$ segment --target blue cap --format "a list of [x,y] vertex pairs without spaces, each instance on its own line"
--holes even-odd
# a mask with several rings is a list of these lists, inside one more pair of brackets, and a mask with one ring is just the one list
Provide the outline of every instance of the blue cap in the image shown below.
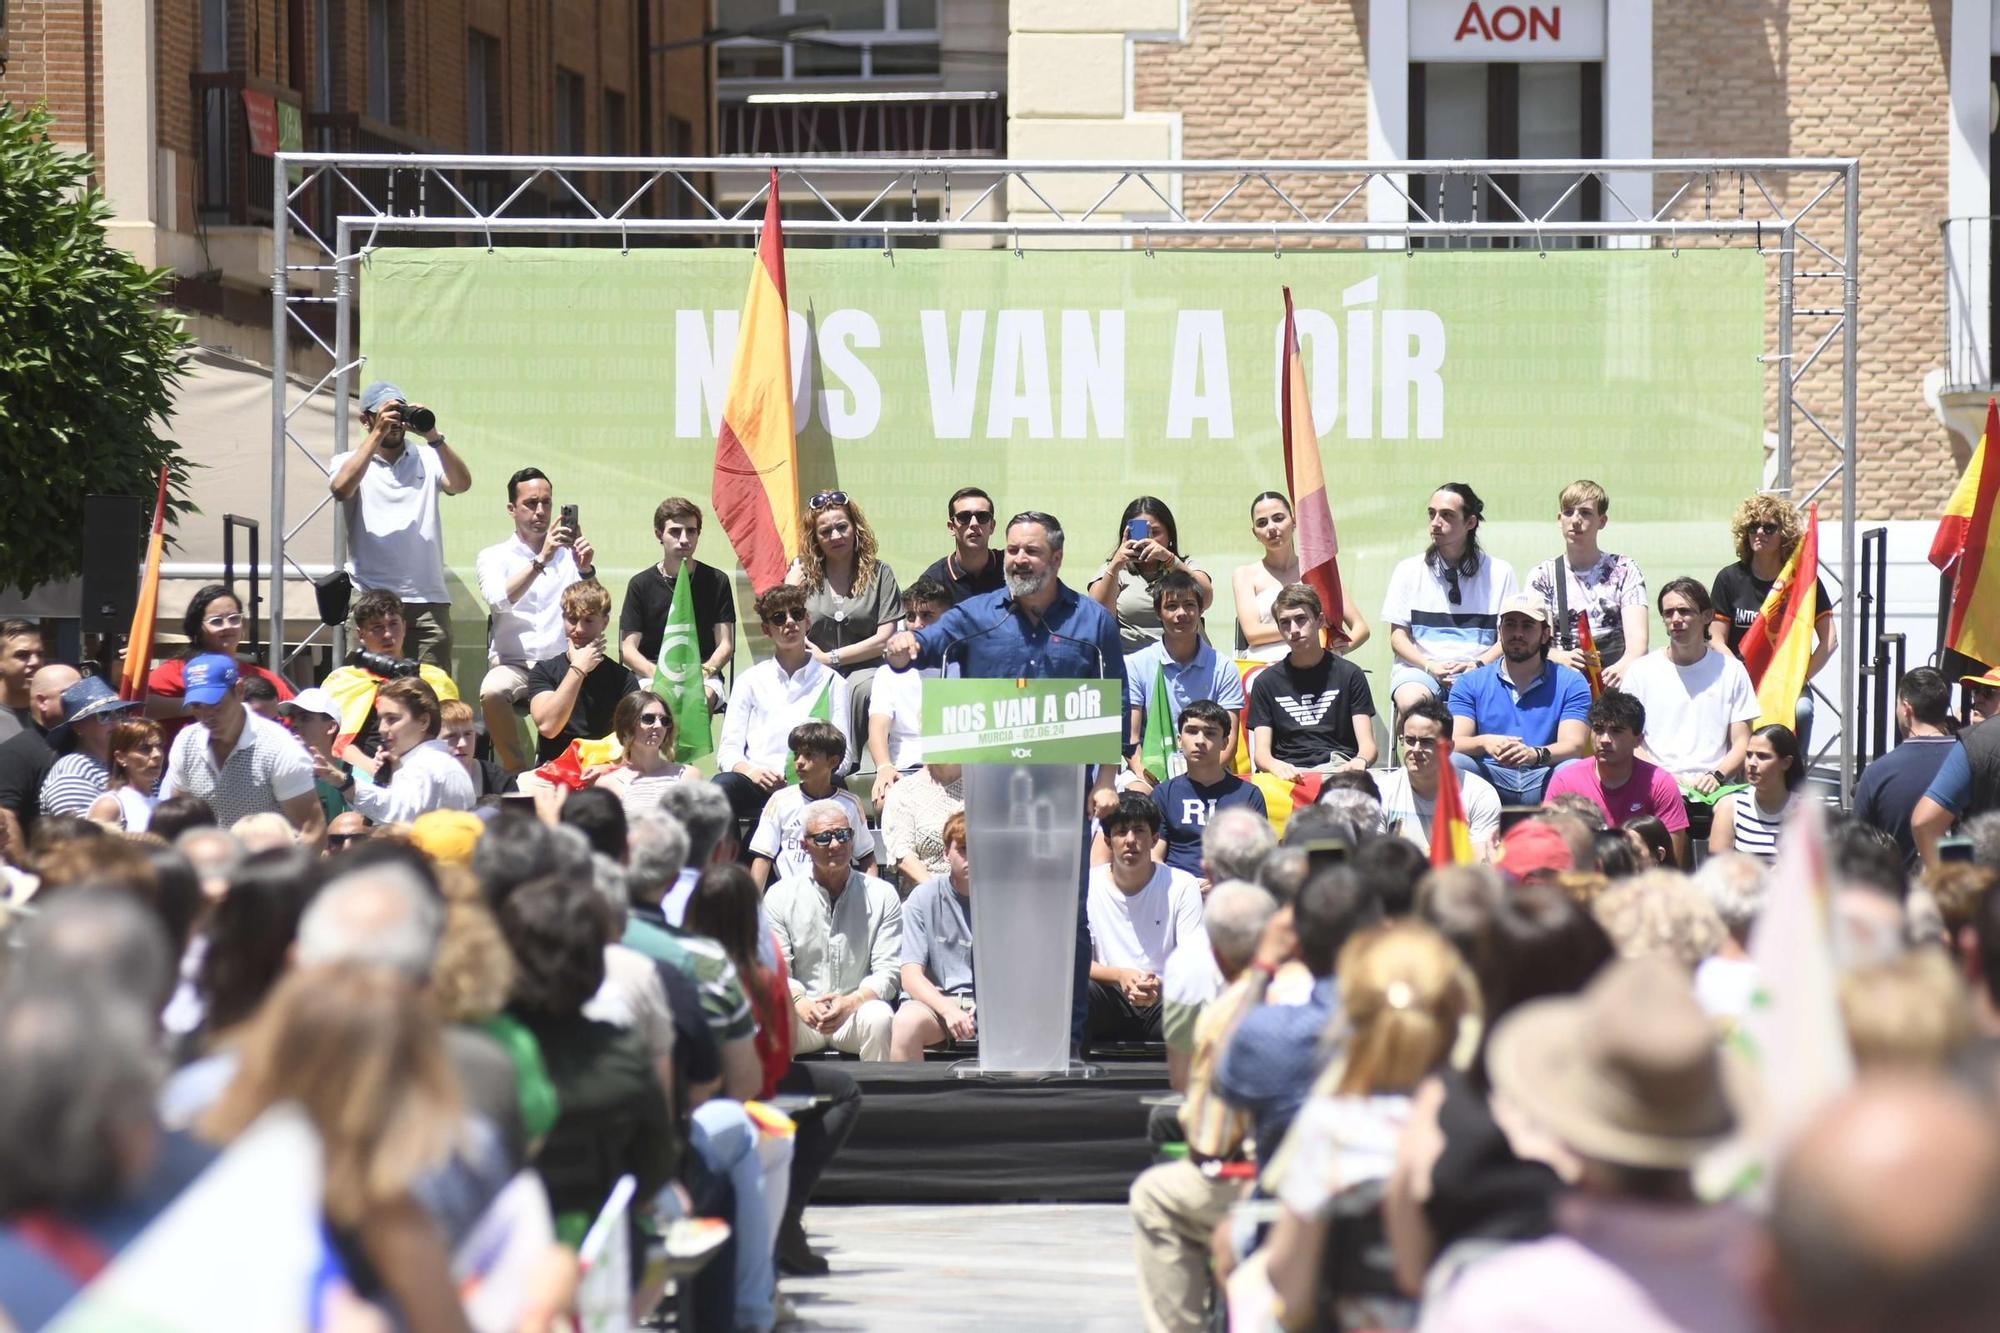
[[379,380],[371,383],[363,390],[360,401],[361,410],[366,413],[375,413],[387,402],[406,401],[402,392],[397,386],[387,380]]
[[185,690],[184,697],[187,704],[213,705],[221,701],[239,680],[239,668],[232,658],[219,654],[205,654],[196,657],[187,664],[184,674]]

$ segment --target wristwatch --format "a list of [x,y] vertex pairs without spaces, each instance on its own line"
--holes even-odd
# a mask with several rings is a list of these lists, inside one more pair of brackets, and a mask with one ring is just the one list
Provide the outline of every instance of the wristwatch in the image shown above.
[[1711,770],[1710,775],[1714,780],[1718,786],[1727,785],[1728,780],[1725,775],[1721,770]]

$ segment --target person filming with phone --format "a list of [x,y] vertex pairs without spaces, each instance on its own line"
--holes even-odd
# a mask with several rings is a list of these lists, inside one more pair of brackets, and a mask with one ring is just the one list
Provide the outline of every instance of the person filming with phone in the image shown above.
[[[359,591],[380,589],[396,593],[405,607],[414,658],[448,672],[451,668],[450,600],[444,574],[439,495],[460,495],[472,486],[469,467],[450,447],[431,409],[410,401],[395,384],[377,380],[363,389],[360,422],[366,433],[360,448],[337,455],[331,463],[329,489],[342,505],[348,549],[347,573]],[[424,447],[411,447],[407,438],[412,431],[422,438]]]
[[511,538],[480,551],[476,563],[477,585],[489,609],[488,671],[480,686],[480,704],[495,761],[511,773],[527,768],[514,708],[528,698],[531,668],[566,649],[562,596],[570,586],[596,577],[592,544],[582,535],[577,506],[565,505],[555,510],[551,481],[537,468],[526,466],[509,477],[507,511],[514,524]]

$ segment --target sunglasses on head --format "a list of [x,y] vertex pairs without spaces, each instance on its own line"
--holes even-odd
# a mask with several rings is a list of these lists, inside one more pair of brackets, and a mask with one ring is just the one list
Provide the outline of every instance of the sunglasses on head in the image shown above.
[[817,493],[810,499],[809,506],[812,511],[817,511],[830,505],[847,505],[849,498],[847,493],[841,490],[831,490]]
[[994,515],[992,511],[981,511],[968,510],[954,512],[951,516],[953,522],[959,526],[967,526],[989,524],[994,521]]
[[806,840],[817,846],[824,847],[846,844],[852,840],[853,834],[851,830],[842,828],[822,831],[806,835]]

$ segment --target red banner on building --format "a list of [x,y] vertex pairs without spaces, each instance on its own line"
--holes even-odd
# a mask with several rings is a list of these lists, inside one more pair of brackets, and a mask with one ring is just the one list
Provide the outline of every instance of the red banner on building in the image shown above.
[[273,95],[245,89],[242,93],[251,152],[257,155],[268,157],[275,156],[279,145],[277,107]]

